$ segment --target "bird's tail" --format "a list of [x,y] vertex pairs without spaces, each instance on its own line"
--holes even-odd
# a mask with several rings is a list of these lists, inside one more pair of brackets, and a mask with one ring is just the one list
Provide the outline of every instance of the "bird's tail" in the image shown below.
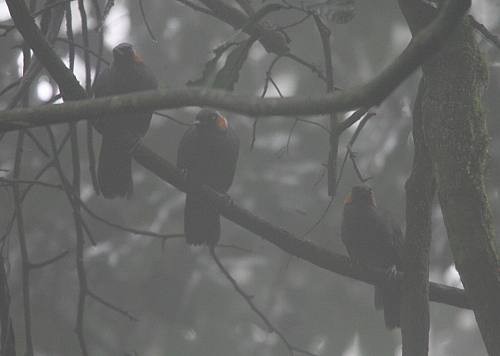
[[99,158],[98,169],[98,182],[100,190],[105,198],[126,197],[130,197],[133,191],[133,187],[131,166],[132,160],[130,150],[127,144],[118,140],[114,140],[108,137],[103,137]]
[[212,246],[216,244],[220,237],[220,216],[216,208],[204,201],[198,192],[190,192],[186,194],[186,200],[184,214],[184,227],[187,244],[196,245],[206,244]]
[[375,288],[375,305],[376,309],[383,309],[384,313],[384,319],[386,328],[391,329],[395,328],[400,327],[400,317],[401,295],[400,291],[397,285],[388,285],[383,287],[377,286]]

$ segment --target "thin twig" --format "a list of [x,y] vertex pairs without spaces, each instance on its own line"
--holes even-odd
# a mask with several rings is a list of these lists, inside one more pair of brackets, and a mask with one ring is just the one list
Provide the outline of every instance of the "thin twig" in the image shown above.
[[305,239],[316,227],[320,225],[323,220],[326,216],[334,201],[334,197],[331,197],[328,204],[327,205],[319,217],[311,227],[303,233],[300,237],[301,239]]
[[0,185],[7,185],[22,184],[39,185],[45,187],[57,189],[62,189],[62,186],[60,185],[44,182],[38,180],[12,179],[7,178],[3,177],[0,177]]
[[158,41],[154,34],[148,21],[146,16],[142,0],[138,0],[139,5],[142,18],[145,25],[148,33],[151,39],[154,43],[158,43]]
[[[358,121],[364,117],[368,110],[368,108],[361,108],[357,110],[346,119],[339,124],[338,129],[341,133],[342,132],[346,130]],[[371,116],[375,115],[374,113],[370,113]]]
[[371,178],[371,177],[364,178],[360,170],[357,165],[355,158],[355,154],[352,150],[352,147],[368,120],[372,117],[376,115],[375,113],[366,113],[366,109],[361,109],[356,112],[352,114],[349,118],[344,121],[345,122],[352,118],[356,118],[356,121],[361,118],[362,119],[355,131],[348,144],[347,143],[346,153],[343,160],[340,173],[337,182],[337,187],[340,183],[345,164],[348,158],[352,161],[353,167],[358,178],[363,184]]
[[[30,293],[30,271],[29,267],[30,263],[25,229],[24,225],[23,204],[18,184],[13,184],[13,190],[17,227],[19,244],[22,266],[22,285],[23,297],[25,344],[25,356],[33,356],[34,352],[32,336],[32,323]],[[21,165],[23,156],[24,140],[25,134],[24,130],[19,130],[15,156],[13,177],[14,181],[20,179],[21,169]],[[29,47],[25,45],[23,48],[23,77],[31,66],[31,53]],[[28,100],[27,90],[22,90],[22,106],[28,106]]]
[[72,47],[74,47],[78,48],[85,52],[87,52],[94,57],[100,62],[104,63],[108,65],[110,64],[110,61],[109,61],[103,57],[98,53],[97,53],[91,49],[77,43],[66,38],[59,37],[55,40],[61,42],[74,46]]
[[281,26],[277,29],[281,30],[284,30],[292,28],[301,24],[311,17],[313,15],[310,13],[308,13],[301,18],[293,22],[286,25]]
[[[288,58],[305,67],[309,69],[314,73],[321,79],[326,82],[326,79],[325,75],[322,70],[317,67],[316,65],[309,63],[301,58],[291,53],[288,53],[283,55],[284,57]],[[338,90],[341,88],[334,87],[334,89]]]
[[95,300],[97,301],[108,308],[124,316],[130,320],[130,321],[137,322],[139,321],[139,319],[127,311],[121,308],[116,306],[110,302],[104,299],[96,294],[91,290],[87,290],[87,294]]
[[0,96],[4,95],[6,93],[20,84],[21,80],[21,78],[17,79],[9,84],[1,90],[0,91]]
[[[261,98],[265,97],[269,88],[269,79],[271,75],[271,72],[273,68],[276,64],[282,57],[281,55],[277,55],[272,61],[268,68],[266,72],[265,80],[262,92],[260,96]],[[255,143],[256,140],[257,126],[259,119],[259,117],[255,117],[253,122],[252,129],[252,138],[250,144],[250,150],[253,150]]]
[[[88,29],[86,9],[85,7],[84,0],[78,0],[78,7],[81,20],[81,26],[83,45],[85,48],[89,48],[89,42]],[[88,95],[90,91],[91,85],[91,67],[90,56],[88,51],[84,51],[85,76],[85,89]]]
[[90,216],[99,221],[109,226],[135,235],[140,235],[154,237],[159,238],[165,240],[173,238],[180,238],[186,236],[180,233],[168,234],[155,233],[155,232],[137,229],[124,226],[110,221],[103,218],[92,211],[83,201],[79,200],[79,203],[83,210],[87,212]]
[[209,248],[209,250],[212,257],[219,269],[228,280],[236,291],[245,301],[253,311],[263,321],[267,328],[269,332],[274,333],[280,338],[285,345],[289,353],[289,355],[293,356],[295,351],[306,355],[313,356],[317,356],[312,353],[294,346],[289,342],[282,332],[277,329],[272,323],[256,305],[253,301],[253,297],[246,294],[241,288],[236,281],[230,274],[224,266],[218,257],[215,252],[215,248],[213,246]]
[[155,111],[154,114],[168,119],[182,126],[191,126],[191,124],[189,123],[185,123],[178,119],[168,114],[162,113],[158,111]]
[[74,225],[76,234],[76,264],[79,289],[77,307],[77,314],[75,324],[75,332],[78,339],[81,352],[83,356],[88,356],[88,349],[83,330],[85,306],[85,301],[87,293],[87,281],[83,255],[84,255],[84,237],[79,206],[73,197],[80,195],[80,170],[78,152],[78,146],[75,125],[70,125],[70,137],[72,152],[73,174],[73,180],[72,184],[68,181],[63,172],[57,153],[57,146],[54,135],[50,127],[46,127],[54,156],[54,166],[59,175],[60,180],[72,208]]
[[[337,160],[340,134],[338,127],[339,123],[337,114],[333,112],[329,114],[329,123],[330,131],[329,148],[327,168],[327,179],[328,195],[332,198],[336,196],[337,187],[336,183],[338,174],[337,169]],[[331,33],[330,29],[326,26],[320,17],[316,13],[313,16],[318,32],[320,36],[323,50],[324,62],[326,70],[326,93],[329,94],[334,91],[333,67],[331,43],[330,44]]]
[[29,264],[29,268],[32,269],[37,269],[42,268],[53,263],[54,263],[63,258],[71,251],[68,250],[66,250],[49,259],[39,262],[33,262]]
[[[88,161],[90,175],[93,187],[97,195],[101,194],[100,193],[100,188],[98,182],[96,164],[96,156],[94,151],[93,140],[93,133],[92,129],[89,125],[87,128],[88,133],[87,136],[87,150],[89,162]],[[104,49],[104,32],[100,30],[96,30],[97,35],[98,39],[98,53],[95,55],[97,59],[96,61],[94,83],[101,70],[101,65],[103,61],[101,60]],[[98,0],[92,0],[93,5],[97,22],[97,28],[100,29],[102,28],[103,20],[100,7]],[[92,238],[87,230],[87,234],[91,240]]]
[[[281,148],[278,153],[278,155],[282,152],[287,154],[288,156],[289,152],[289,147],[293,133],[299,119],[298,117],[293,117],[295,118],[294,122],[291,127],[289,133],[285,147]],[[282,92],[277,84],[272,77],[268,73],[268,79],[269,81],[273,86],[278,94],[281,98],[285,98]]]
[[0,349],[3,356],[16,356],[15,345],[15,338],[13,325],[11,315],[11,300],[8,283],[8,279],[5,260],[0,250],[0,328],[1,332],[0,337]]
[[[31,320],[30,284],[29,258],[27,245],[26,234],[24,228],[24,221],[22,204],[20,191],[18,185],[14,183],[13,189],[15,208],[19,245],[22,264],[22,282],[23,300],[24,322],[24,328],[26,348],[25,353],[26,356],[33,356],[34,353],[32,337]],[[23,152],[24,136],[24,131],[19,131],[15,159],[13,179],[18,181],[20,174],[20,170]]]
[[30,130],[26,130],[26,134],[37,147],[41,153],[47,157],[49,157],[49,153],[48,153],[40,142],[34,135]]
[[197,5],[188,0],[175,0],[178,2],[199,12],[212,16],[214,16],[214,13],[208,9],[204,7]]

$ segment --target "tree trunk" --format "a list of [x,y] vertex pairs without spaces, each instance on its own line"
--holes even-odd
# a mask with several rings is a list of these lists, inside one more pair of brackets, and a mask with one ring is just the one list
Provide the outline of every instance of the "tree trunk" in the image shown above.
[[425,99],[426,93],[425,82],[422,78],[414,106],[413,119],[413,135],[415,148],[412,172],[406,183],[406,236],[403,257],[404,278],[402,284],[401,330],[404,356],[423,356],[428,354],[430,320],[429,315],[429,254],[431,238],[431,225],[432,203],[435,192],[435,183],[432,170],[432,163],[424,139],[422,109],[422,104]]
[[424,121],[424,135],[433,163],[439,198],[455,263],[474,311],[486,347],[490,355],[500,355],[500,278],[497,271],[498,262],[494,244],[494,234],[489,205],[484,186],[484,172],[487,155],[488,138],[485,118],[482,111],[482,94],[487,81],[487,69],[477,46],[469,19],[465,18],[461,24],[455,29],[449,41],[440,52],[423,66],[426,94],[422,106]]
[[[424,78],[426,86],[421,105],[425,143],[430,154],[437,185],[439,199],[444,217],[452,252],[469,300],[472,304],[483,339],[490,355],[500,355],[500,279],[497,271],[498,262],[494,245],[494,236],[489,207],[484,185],[484,170],[487,153],[488,138],[486,124],[481,105],[483,90],[487,81],[487,70],[475,41],[473,30],[467,17],[453,32],[451,38],[441,51],[425,63],[423,67]],[[431,21],[436,12],[433,8],[415,0],[399,0],[400,6],[414,35]]]

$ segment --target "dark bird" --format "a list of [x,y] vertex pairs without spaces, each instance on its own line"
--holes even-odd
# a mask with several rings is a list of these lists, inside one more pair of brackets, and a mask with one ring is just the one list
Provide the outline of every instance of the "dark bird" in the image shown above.
[[369,266],[387,269],[388,279],[387,283],[375,287],[375,306],[377,310],[383,308],[386,328],[392,329],[400,326],[400,303],[401,295],[398,285],[390,280],[395,276],[395,272],[401,268],[401,258],[400,254],[403,241],[402,232],[399,226],[392,221],[389,216],[381,213],[376,205],[372,189],[366,185],[353,187],[351,193],[346,197],[344,208],[341,229],[341,237],[351,259],[354,263],[360,266]]
[[[100,191],[105,198],[130,197],[133,191],[132,173],[131,169],[132,155],[135,145],[130,142],[137,143],[146,133],[149,127],[153,111],[115,115],[107,118],[98,118],[93,121],[93,126],[102,136],[102,140],[98,168],[98,183]],[[154,89],[158,87],[154,73],[146,66],[130,44],[122,43],[113,48],[113,61],[110,67],[103,70],[96,78],[93,87],[95,97],[102,97]]]
[[187,243],[193,245],[206,244],[213,247],[220,239],[220,215],[216,208],[203,200],[198,190],[201,184],[206,184],[220,192],[227,192],[232,183],[235,172],[239,149],[239,139],[228,123],[227,119],[216,111],[203,108],[197,115],[193,126],[188,129],[180,141],[177,158],[177,166],[185,171],[188,186],[187,190],[184,214],[184,227]]

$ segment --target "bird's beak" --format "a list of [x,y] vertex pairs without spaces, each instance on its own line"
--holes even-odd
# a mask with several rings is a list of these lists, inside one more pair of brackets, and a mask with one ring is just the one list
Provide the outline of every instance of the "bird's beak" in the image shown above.
[[140,56],[134,51],[134,52],[132,57],[134,62],[137,63],[143,63],[143,60],[141,56]]
[[219,129],[224,131],[228,129],[228,122],[226,118],[220,114],[219,114],[216,120],[216,124]]
[[352,202],[352,197],[351,193],[349,193],[344,200],[344,204],[351,204]]

